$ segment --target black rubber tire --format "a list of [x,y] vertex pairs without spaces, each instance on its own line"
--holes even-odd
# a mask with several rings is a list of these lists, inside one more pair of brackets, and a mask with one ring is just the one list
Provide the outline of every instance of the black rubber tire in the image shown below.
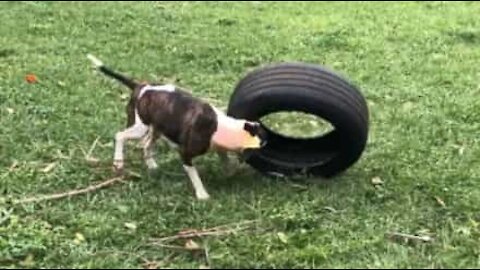
[[245,161],[255,169],[268,175],[282,175],[289,176],[298,174],[320,176],[328,178],[339,174],[357,162],[365,148],[368,139],[369,117],[367,105],[363,96],[355,86],[339,75],[321,66],[302,63],[282,63],[268,66],[254,70],[241,80],[237,85],[231,97],[227,113],[234,117],[257,121],[268,114],[284,111],[297,111],[315,115],[330,123],[335,129],[320,137],[303,139],[286,137],[273,131],[264,125],[268,133],[268,144],[260,150],[248,151],[244,156]]

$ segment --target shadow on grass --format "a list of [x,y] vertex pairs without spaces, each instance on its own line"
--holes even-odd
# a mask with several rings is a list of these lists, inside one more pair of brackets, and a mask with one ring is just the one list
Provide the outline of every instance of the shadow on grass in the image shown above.
[[[338,176],[326,179],[318,177],[310,177],[302,176],[278,178],[265,176],[255,170],[246,163],[241,164],[237,163],[230,168],[223,168],[221,162],[211,154],[206,157],[203,157],[195,162],[196,167],[201,178],[208,191],[212,193],[223,193],[231,195],[246,191],[253,190],[257,193],[262,193],[274,189],[287,187],[299,191],[303,191],[313,188],[338,190],[345,189],[350,189],[352,185],[356,185],[359,179],[371,179],[374,175],[368,175],[369,173],[361,169],[358,165],[351,168]],[[171,186],[182,185],[187,187],[192,191],[191,183],[178,158],[173,158],[163,162],[157,157],[159,168],[153,171],[147,171],[144,164],[137,164],[134,166],[143,168],[142,177],[147,183],[149,189],[154,189],[161,190],[165,189],[166,185]]]

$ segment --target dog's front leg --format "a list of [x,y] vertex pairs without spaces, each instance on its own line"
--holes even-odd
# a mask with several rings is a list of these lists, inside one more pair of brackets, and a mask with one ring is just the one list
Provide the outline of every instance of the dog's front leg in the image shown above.
[[196,169],[193,165],[191,158],[186,157],[182,157],[183,165],[183,166],[191,181],[196,195],[197,199],[202,200],[208,200],[210,197],[206,190],[205,189],[202,182]]
[[184,164],[183,166],[189,177],[191,181],[194,188],[197,199],[202,200],[208,200],[210,197],[206,190],[205,189],[196,169],[194,166],[192,166]]
[[139,139],[143,137],[148,130],[148,127],[141,123],[135,123],[132,127],[128,128],[121,132],[117,132],[115,136],[115,142],[114,161],[113,165],[116,170],[119,171],[123,169],[124,163],[123,150],[125,141],[132,139]]

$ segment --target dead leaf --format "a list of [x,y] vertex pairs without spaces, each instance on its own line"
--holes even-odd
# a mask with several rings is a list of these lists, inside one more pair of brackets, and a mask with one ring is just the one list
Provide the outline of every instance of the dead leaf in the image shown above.
[[124,226],[128,229],[132,230],[136,230],[137,229],[137,225],[134,223],[125,223]]
[[384,183],[381,179],[380,177],[374,177],[373,179],[372,177],[371,183],[376,186],[377,185],[383,185]]
[[281,232],[277,233],[277,235],[279,239],[282,243],[287,244],[288,242],[288,238],[285,233]]
[[49,164],[43,169],[42,170],[43,173],[48,173],[52,171],[56,165],[56,163],[54,162]]
[[35,74],[28,74],[25,76],[25,80],[29,83],[35,83],[39,80],[38,79]]
[[209,266],[205,265],[201,265],[200,264],[199,269],[211,269]]
[[14,109],[10,108],[6,108],[6,110],[9,114],[13,114],[14,113]]
[[79,233],[76,233],[75,236],[74,243],[78,245],[84,242],[85,242],[85,236],[84,238],[83,234]]
[[191,251],[195,251],[202,250],[202,248],[194,241],[190,239],[185,243],[185,249]]
[[441,207],[446,208],[446,204],[445,203],[440,197],[436,196],[435,197],[435,198],[437,202]]

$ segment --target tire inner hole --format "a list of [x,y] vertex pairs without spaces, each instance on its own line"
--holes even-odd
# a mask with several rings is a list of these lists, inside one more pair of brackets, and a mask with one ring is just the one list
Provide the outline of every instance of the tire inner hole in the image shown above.
[[315,115],[302,112],[290,111],[292,112],[278,112],[266,115],[260,119],[260,122],[273,132],[288,137],[298,139],[308,139],[321,137],[326,134],[334,130],[334,128],[330,123]]

